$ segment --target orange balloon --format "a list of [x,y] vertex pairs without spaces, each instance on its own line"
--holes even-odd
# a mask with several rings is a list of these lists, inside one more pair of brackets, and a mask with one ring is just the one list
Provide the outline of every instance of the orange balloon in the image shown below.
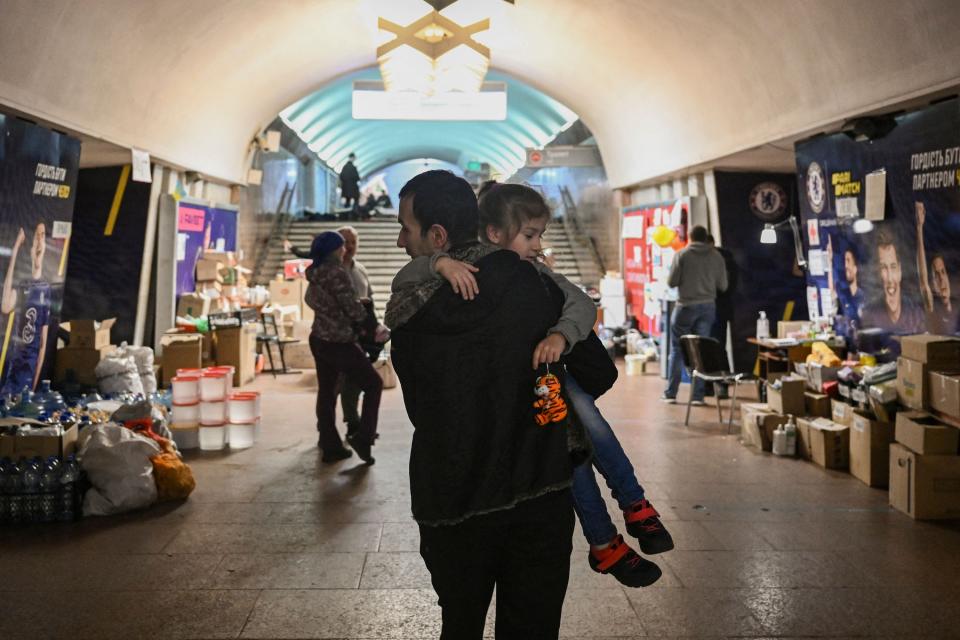
[[688,244],[680,237],[678,233],[671,244],[671,248],[678,251],[684,248]]

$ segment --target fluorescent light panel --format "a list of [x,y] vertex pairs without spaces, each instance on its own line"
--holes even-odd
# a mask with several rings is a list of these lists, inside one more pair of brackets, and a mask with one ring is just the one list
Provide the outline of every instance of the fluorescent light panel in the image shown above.
[[386,91],[384,83],[373,81],[354,81],[352,96],[352,118],[359,120],[424,120],[447,121],[501,121],[507,118],[507,91],[505,82],[484,82],[478,92],[447,91],[428,96],[416,91]]

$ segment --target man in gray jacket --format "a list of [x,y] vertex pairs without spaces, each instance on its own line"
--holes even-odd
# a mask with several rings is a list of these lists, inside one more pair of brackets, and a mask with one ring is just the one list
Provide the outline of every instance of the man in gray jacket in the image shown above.
[[[661,399],[668,403],[675,403],[681,380],[683,358],[680,343],[680,336],[691,334],[709,336],[715,319],[717,295],[728,287],[725,263],[719,252],[707,242],[708,234],[704,227],[697,225],[690,232],[691,243],[676,255],[672,264],[668,279],[669,286],[678,288],[679,296],[671,318],[671,346],[668,373],[668,385]],[[702,406],[705,391],[703,380],[694,381],[692,392],[692,404]]]

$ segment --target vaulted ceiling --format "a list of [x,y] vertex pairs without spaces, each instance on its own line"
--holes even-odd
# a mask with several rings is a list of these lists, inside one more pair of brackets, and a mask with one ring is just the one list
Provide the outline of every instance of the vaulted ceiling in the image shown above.
[[[443,11],[461,24],[478,17],[490,17],[491,29],[476,38],[491,49],[491,66],[509,79],[538,90],[578,114],[595,135],[613,186],[636,184],[774,140],[814,131],[859,113],[960,84],[960,4],[954,0],[604,0],[590,3],[582,0],[458,0]],[[385,39],[376,27],[378,15],[402,24],[432,9],[420,0],[117,0],[3,0],[0,16],[0,104],[118,145],[146,149],[159,159],[229,181],[243,182],[250,140],[284,108],[375,63],[375,49]],[[469,153],[465,141],[448,136],[450,152]],[[508,155],[503,136],[489,142]],[[366,143],[371,155],[377,144]]]

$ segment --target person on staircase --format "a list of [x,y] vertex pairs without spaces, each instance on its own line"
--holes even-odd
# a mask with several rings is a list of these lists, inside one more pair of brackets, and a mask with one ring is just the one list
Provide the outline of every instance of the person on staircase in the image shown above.
[[351,216],[359,203],[359,185],[360,177],[357,169],[354,163],[356,156],[354,153],[350,153],[347,161],[342,168],[339,175],[341,191],[341,197],[350,212],[347,216]]

